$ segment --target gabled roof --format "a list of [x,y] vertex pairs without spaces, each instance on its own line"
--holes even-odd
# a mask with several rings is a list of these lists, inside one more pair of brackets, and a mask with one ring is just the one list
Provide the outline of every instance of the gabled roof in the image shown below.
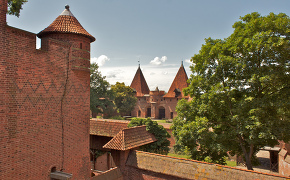
[[117,135],[120,131],[126,128],[128,128],[129,121],[119,120],[114,120],[96,119],[91,119],[90,122],[90,135],[95,135],[102,136],[113,137]]
[[38,37],[41,38],[48,34],[57,33],[69,33],[78,34],[86,37],[90,39],[92,43],[94,40],[95,42],[95,38],[85,30],[79,22],[74,16],[69,9],[69,6],[67,5],[66,4],[65,9],[48,27],[37,34]]
[[189,87],[188,86],[189,84],[187,82],[188,78],[185,70],[183,64],[181,64],[181,66],[178,71],[173,82],[172,83],[168,92],[164,97],[168,97],[173,98],[175,97],[180,98],[186,98],[189,96],[184,96],[183,91],[182,93],[183,88]]
[[121,130],[117,135],[106,144],[103,147],[103,148],[119,150],[123,150],[121,151],[132,149],[136,147],[139,147],[143,145],[151,143],[156,141],[156,139],[154,135],[150,133],[146,130],[146,125],[142,126],[138,126]]
[[136,90],[136,95],[137,97],[141,97],[145,95],[145,94],[149,94],[150,91],[146,81],[140,68],[140,64],[139,66],[132,82],[130,86],[132,88]]

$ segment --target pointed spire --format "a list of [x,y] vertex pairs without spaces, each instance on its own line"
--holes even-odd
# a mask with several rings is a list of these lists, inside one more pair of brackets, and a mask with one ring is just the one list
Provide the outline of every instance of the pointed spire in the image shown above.
[[38,37],[41,38],[46,36],[47,35],[55,33],[59,33],[78,34],[84,36],[90,39],[91,42],[95,41],[95,38],[85,30],[79,22],[74,16],[71,12],[69,8],[69,5],[66,5],[64,10],[49,26],[37,34]]
[[71,13],[71,12],[69,8],[69,5],[67,5],[66,4],[65,9],[60,15],[74,16],[73,17],[75,16]]
[[131,88],[135,89],[137,93],[136,94],[137,97],[140,97],[146,95],[144,94],[149,94],[150,91],[146,81],[140,67],[140,63],[136,73],[130,86]]
[[188,77],[185,70],[182,62],[181,66],[178,71],[173,82],[172,83],[168,92],[164,97],[172,97],[172,98],[176,97],[181,98],[185,98],[185,97],[182,91],[184,88],[188,87],[189,84],[187,83]]

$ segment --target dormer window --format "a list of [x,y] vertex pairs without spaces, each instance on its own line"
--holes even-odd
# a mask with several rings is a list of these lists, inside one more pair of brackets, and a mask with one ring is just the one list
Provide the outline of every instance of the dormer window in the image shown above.
[[181,91],[177,88],[173,91],[175,92],[175,97],[177,97],[181,95]]

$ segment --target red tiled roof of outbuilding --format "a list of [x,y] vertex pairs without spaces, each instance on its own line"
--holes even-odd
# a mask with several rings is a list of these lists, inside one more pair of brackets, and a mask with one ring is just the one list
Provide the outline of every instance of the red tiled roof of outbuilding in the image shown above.
[[132,82],[130,86],[130,87],[135,89],[136,91],[136,95],[137,97],[141,97],[145,95],[145,94],[149,94],[150,91],[146,81],[141,70],[140,66],[139,66]]
[[146,130],[146,125],[142,126],[138,126],[125,129],[124,129],[121,131],[112,139],[106,144],[103,147],[103,148],[119,150],[127,150],[132,149],[136,147],[139,147],[143,145],[151,143],[156,141],[156,139],[154,135],[150,133]]
[[95,41],[95,38],[85,30],[79,22],[73,15],[70,11],[69,8],[68,4],[67,6],[65,6],[66,9],[46,28],[37,34],[38,37],[41,38],[45,36],[46,34],[57,33],[69,33],[78,34],[89,38],[91,42]]
[[181,91],[185,88],[188,87],[189,84],[187,82],[188,78],[185,70],[183,64],[181,64],[181,66],[178,71],[173,82],[172,83],[168,92],[164,97],[168,97],[173,98],[177,96],[176,95],[175,91],[179,91],[181,93],[176,97],[178,98],[188,98],[188,96],[184,96],[183,92]]
[[120,131],[126,128],[128,128],[129,121],[119,120],[115,120],[97,119],[91,119],[90,122],[90,134],[93,135],[103,136],[112,137],[116,136]]

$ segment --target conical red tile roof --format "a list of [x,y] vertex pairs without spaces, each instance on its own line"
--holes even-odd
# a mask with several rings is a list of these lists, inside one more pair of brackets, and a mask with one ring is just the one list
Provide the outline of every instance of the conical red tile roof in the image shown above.
[[149,94],[150,91],[146,81],[140,68],[140,66],[139,66],[132,82],[130,86],[130,87],[135,89],[136,91],[136,96],[139,97],[146,95],[144,94]]
[[[185,70],[183,64],[182,64],[177,73],[173,82],[172,83],[170,88],[168,92],[164,97],[168,97],[175,98],[173,97],[182,98],[186,98],[189,96],[184,96],[183,91],[182,93],[183,88],[189,87],[188,86],[189,84],[187,82],[188,78]],[[176,95],[176,91],[178,95],[177,97]]]
[[95,41],[95,38],[85,30],[79,22],[74,16],[69,9],[69,8],[68,4],[65,8],[66,8],[49,26],[45,29],[43,31],[39,32],[37,36],[40,38],[41,38],[48,34],[55,33],[70,33],[82,35],[89,38],[91,41],[91,42]]

